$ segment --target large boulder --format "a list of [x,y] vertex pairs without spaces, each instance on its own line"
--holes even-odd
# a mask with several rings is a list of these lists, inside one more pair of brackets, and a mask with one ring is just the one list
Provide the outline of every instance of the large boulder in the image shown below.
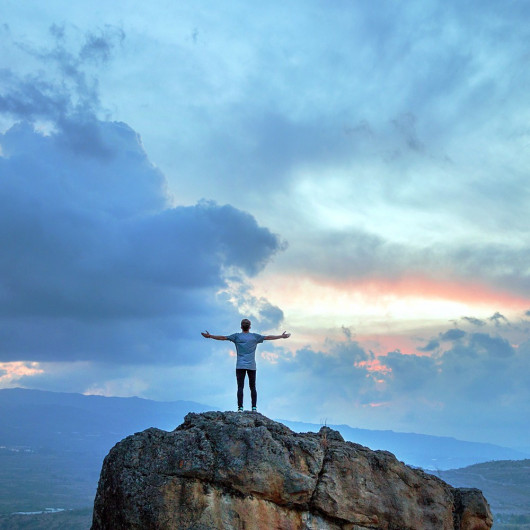
[[340,433],[323,426],[319,433],[295,433],[283,425],[256,413],[208,412],[201,414],[188,414],[183,424],[170,433],[152,428],[124,439],[113,448],[104,461],[95,501],[92,530],[149,529],[227,529],[286,530],[293,529],[336,530],[384,529],[389,530],[488,530],[492,524],[491,511],[481,492],[475,489],[455,489],[436,477],[405,465],[388,452],[371,450],[360,445],[344,441]]

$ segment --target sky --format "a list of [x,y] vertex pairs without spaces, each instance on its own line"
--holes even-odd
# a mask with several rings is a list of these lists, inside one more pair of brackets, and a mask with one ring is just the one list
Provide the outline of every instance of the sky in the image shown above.
[[354,0],[255,3],[231,0],[214,5],[206,1],[51,2],[4,0],[0,27],[0,388],[21,387],[112,396],[136,396],[163,401],[192,400],[227,411],[235,408],[234,345],[202,338],[201,330],[224,336],[238,331],[241,318],[250,318],[254,332],[266,334],[292,333],[288,340],[268,341],[257,347],[258,410],[273,418],[449,436],[516,447],[528,446],[530,409],[530,125],[530,6],[523,2],[428,0],[406,2]]

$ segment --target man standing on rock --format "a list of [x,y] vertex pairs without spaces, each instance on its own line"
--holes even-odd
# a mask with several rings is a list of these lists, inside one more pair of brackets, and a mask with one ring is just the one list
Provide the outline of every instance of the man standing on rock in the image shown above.
[[218,340],[228,340],[234,343],[236,347],[237,355],[236,374],[238,390],[237,389],[238,412],[243,412],[243,394],[245,374],[248,374],[249,384],[251,394],[252,406],[252,411],[257,412],[256,369],[255,353],[257,345],[265,340],[285,339],[290,337],[290,334],[284,331],[282,335],[271,335],[265,336],[255,333],[250,333],[251,321],[245,318],[241,322],[242,333],[235,333],[228,336],[212,335],[207,331],[201,333],[203,337]]

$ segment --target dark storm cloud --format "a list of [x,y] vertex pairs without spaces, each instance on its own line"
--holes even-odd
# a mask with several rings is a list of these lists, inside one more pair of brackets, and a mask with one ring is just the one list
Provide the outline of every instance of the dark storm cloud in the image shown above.
[[[6,69],[0,87],[0,111],[17,122],[0,137],[0,243],[3,249],[0,258],[0,359],[5,360],[71,361],[88,360],[129,363],[197,363],[200,359],[192,352],[201,326],[227,327],[240,317],[231,300],[217,296],[218,291],[259,272],[276,252],[283,248],[277,236],[257,224],[253,216],[231,206],[203,200],[194,206],[172,206],[165,177],[148,159],[138,134],[124,123],[101,121],[97,69],[109,61],[113,49],[125,38],[122,31],[109,26],[83,36],[76,49],[69,40],[67,27],[54,25],[50,31],[55,42],[51,48],[18,45],[41,69],[23,75]],[[267,323],[278,324],[284,314],[265,299],[254,300]],[[44,123],[45,134],[34,129]],[[240,287],[242,297],[247,289]]]
[[[35,83],[35,79],[20,80],[14,73],[4,68],[0,73],[2,93],[0,95],[0,111],[4,113],[8,113],[18,117],[33,117],[39,115],[48,116],[64,112],[68,104],[68,99],[52,90],[52,94],[47,93],[51,88],[47,85],[42,83]],[[16,89],[12,86],[16,84]]]
[[[35,132],[29,124],[17,124],[0,137],[3,155],[0,159],[0,242],[3,251],[0,259],[1,355],[4,360],[105,359],[124,362],[145,359],[156,362],[176,355],[175,344],[192,332],[188,328],[191,318],[211,319],[221,306],[215,301],[215,291],[226,286],[226,270],[237,277],[256,274],[281,247],[278,237],[258,225],[252,216],[230,206],[206,202],[187,207],[169,207],[163,175],[148,161],[137,134],[124,124],[97,121],[98,133],[112,153],[112,157],[88,157],[78,151],[72,151],[66,138],[70,131],[64,129],[47,136]],[[281,320],[281,312],[262,300],[265,314]],[[234,309],[224,308],[227,314],[235,315]]]
[[[478,358],[479,356],[483,359],[490,358],[504,358],[512,356],[515,352],[513,347],[508,340],[500,336],[493,336],[489,333],[469,333],[456,327],[443,332],[440,332],[436,338],[431,338],[425,347],[419,347],[417,351],[428,352],[434,351],[442,346],[441,343],[445,343],[446,349],[443,355],[452,356],[456,352],[464,357]],[[476,325],[473,318],[471,318],[471,324]]]

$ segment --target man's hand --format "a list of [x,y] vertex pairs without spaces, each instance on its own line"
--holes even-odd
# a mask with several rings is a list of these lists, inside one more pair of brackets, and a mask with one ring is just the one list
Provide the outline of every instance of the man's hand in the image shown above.
[[289,338],[291,334],[284,331],[283,334],[279,335],[269,335],[264,337],[263,340],[270,340],[285,339]]
[[210,339],[221,340],[228,340],[226,336],[218,335],[212,335],[207,331],[203,332],[201,332],[201,335],[206,338]]

